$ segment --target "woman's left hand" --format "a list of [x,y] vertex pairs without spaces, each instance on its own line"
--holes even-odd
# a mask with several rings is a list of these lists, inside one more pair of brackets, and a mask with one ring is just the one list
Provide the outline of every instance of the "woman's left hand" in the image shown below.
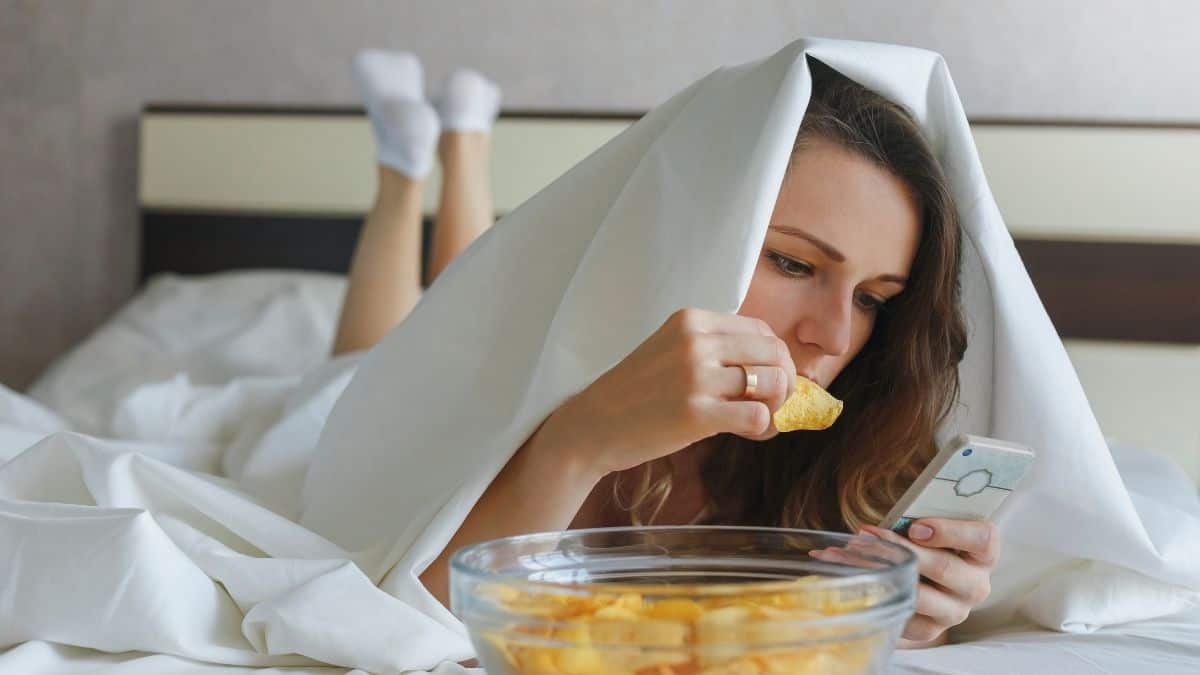
[[907,547],[915,553],[920,577],[914,615],[907,623],[901,636],[899,648],[921,648],[944,643],[949,629],[965,621],[971,611],[990,595],[990,577],[999,554],[1000,537],[996,527],[992,522],[933,518],[916,520],[908,529],[908,538],[878,527],[864,526],[860,531]]

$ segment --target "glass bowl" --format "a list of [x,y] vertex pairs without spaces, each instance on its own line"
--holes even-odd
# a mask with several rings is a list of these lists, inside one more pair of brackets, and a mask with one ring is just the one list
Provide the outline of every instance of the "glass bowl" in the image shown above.
[[[483,542],[458,551],[451,560],[451,608],[467,627],[481,664],[490,675],[592,675],[626,673],[632,675],[737,675],[757,673],[881,673],[904,623],[912,615],[917,578],[914,556],[908,549],[873,538],[795,529],[704,526],[607,528],[531,534]],[[839,549],[835,555],[812,555],[813,551]]]

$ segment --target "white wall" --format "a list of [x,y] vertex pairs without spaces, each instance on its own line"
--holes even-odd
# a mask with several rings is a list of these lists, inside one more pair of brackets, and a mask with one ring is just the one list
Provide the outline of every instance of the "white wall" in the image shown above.
[[356,102],[346,65],[356,49],[365,45],[410,49],[424,58],[432,84],[460,63],[480,67],[503,85],[507,105],[524,108],[645,109],[716,66],[760,57],[798,36],[810,34],[905,43],[935,49],[946,56],[969,114],[975,117],[1062,118],[1200,122],[1199,3],[1177,0],[1101,2],[1057,0],[960,1],[814,0],[589,1],[585,2],[450,0],[371,2],[364,0],[210,0],[202,3],[179,0],[0,0],[0,328],[0,382],[21,387],[51,358],[92,329],[133,291],[137,263],[136,180],[136,114],[146,101],[350,104]]

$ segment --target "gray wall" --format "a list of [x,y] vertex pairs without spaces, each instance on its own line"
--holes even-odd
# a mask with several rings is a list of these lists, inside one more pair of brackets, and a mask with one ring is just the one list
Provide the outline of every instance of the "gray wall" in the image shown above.
[[1011,0],[1002,2],[854,0],[848,2],[716,0],[551,2],[547,0],[380,2],[361,0],[225,0],[188,2],[181,0],[0,0],[0,364],[0,382],[20,388],[57,355],[89,332],[133,293],[137,261],[136,180],[136,119],[144,101],[355,104],[346,65],[356,49],[365,45],[410,49],[422,56],[433,84],[458,63],[479,66],[503,86],[507,105],[525,108],[647,108],[718,65],[760,57],[802,34],[907,43],[943,52],[971,116],[1200,121],[1200,51],[1197,46],[1200,3],[1159,1]]

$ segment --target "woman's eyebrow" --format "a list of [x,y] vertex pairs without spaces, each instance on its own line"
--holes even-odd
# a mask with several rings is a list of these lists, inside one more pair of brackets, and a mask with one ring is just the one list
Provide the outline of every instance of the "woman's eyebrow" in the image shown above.
[[[811,243],[836,262],[845,262],[845,256],[830,244],[800,229],[784,225],[776,225],[769,228],[780,233],[801,238]],[[875,280],[905,285],[908,281],[905,277],[892,274],[878,275]]]
[[838,262],[845,262],[845,256],[830,244],[800,229],[784,225],[777,225],[770,228],[782,234],[799,237],[808,241],[815,246],[832,259]]

